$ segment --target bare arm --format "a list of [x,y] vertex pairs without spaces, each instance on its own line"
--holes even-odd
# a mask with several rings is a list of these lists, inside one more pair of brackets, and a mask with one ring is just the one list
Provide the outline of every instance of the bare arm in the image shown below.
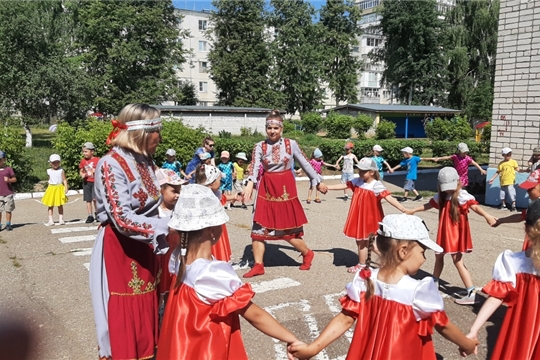
[[250,324],[260,331],[267,335],[289,344],[297,341],[297,337],[293,334],[266,311],[255,304],[251,303],[238,313],[245,318]]
[[328,190],[345,190],[349,187],[345,184],[337,184],[333,185],[327,185]]
[[435,158],[435,162],[449,160],[451,160],[452,156],[445,156],[443,157],[439,157]]
[[492,226],[496,227],[500,225],[500,224],[509,223],[518,223],[523,221],[522,214],[518,213],[519,214],[515,214],[502,218],[498,218],[496,223]]
[[64,185],[65,189],[66,194],[67,193],[69,189],[67,179],[65,173],[64,169],[63,171],[62,169],[62,181]]
[[357,159],[356,155],[353,154],[353,160],[354,160],[357,165],[359,162],[358,157]]
[[499,174],[499,172],[498,170],[488,182],[490,184],[494,183],[493,182]]
[[389,195],[384,198],[389,204],[390,204],[403,213],[404,213],[408,210],[404,206],[395,199],[392,195]]
[[472,159],[471,164],[474,166],[479,170],[482,175],[486,175],[487,173],[480,165],[473,160]]
[[407,209],[405,214],[412,215],[417,212],[422,211],[426,211],[431,209],[434,207],[429,201],[428,203],[413,209]]
[[399,164],[397,165],[391,169],[392,171],[392,172],[402,167],[401,164]]
[[302,344],[298,345],[293,345],[289,347],[289,352],[293,354],[296,357],[302,359],[308,359],[317,354],[342,335],[352,326],[355,320],[353,317],[346,314],[342,311],[333,318],[314,342],[309,345]]
[[423,157],[419,159],[421,159],[421,161],[430,161],[437,162],[437,158],[427,158]]
[[453,323],[449,321],[447,325],[444,327],[435,324],[435,329],[446,339],[452,342],[460,347],[460,351],[468,355],[476,352],[476,346],[479,342],[475,340],[470,339],[463,334]]
[[343,156],[340,156],[338,160],[337,160],[335,164],[338,168],[339,166],[339,164],[343,158]]
[[390,173],[394,172],[393,171],[392,167],[390,166],[388,162],[384,161],[383,163],[387,168]]
[[487,222],[490,226],[494,226],[496,224],[497,220],[496,218],[489,214],[480,206],[475,204],[476,205],[471,205],[470,208],[471,209],[476,213],[479,215],[483,216]]
[[474,339],[476,339],[478,335],[479,330],[492,315],[503,302],[503,300],[495,298],[490,296],[485,302],[479,312],[473,324],[467,337]]

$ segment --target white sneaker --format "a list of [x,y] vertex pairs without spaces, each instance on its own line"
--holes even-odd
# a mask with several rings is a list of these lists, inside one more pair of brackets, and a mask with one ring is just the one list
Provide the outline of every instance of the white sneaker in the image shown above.
[[49,222],[43,224],[46,226],[52,226],[56,223],[53,222],[55,221],[49,220]]
[[60,221],[56,224],[59,225],[65,225],[65,221],[63,220],[58,220]]
[[476,296],[476,292],[477,291],[473,290],[465,296],[459,299],[455,299],[455,303],[461,305],[473,305],[478,302],[477,301]]

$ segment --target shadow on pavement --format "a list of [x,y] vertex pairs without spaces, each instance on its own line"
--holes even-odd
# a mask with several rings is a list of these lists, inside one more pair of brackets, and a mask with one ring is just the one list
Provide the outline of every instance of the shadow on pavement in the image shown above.
[[[293,258],[281,251],[281,249],[294,250],[294,247],[275,244],[269,243],[271,242],[266,242],[264,258],[264,267],[285,266],[292,266],[296,267],[301,265],[301,257],[298,251],[298,258],[300,262],[297,261]],[[244,248],[244,252],[241,258],[241,261],[246,261],[250,262],[253,261],[252,245],[248,245]]]
[[343,266],[348,267],[356,265],[358,262],[358,254],[350,250],[345,249],[341,248],[331,248],[333,249],[319,250],[314,251],[317,252],[328,252],[333,254],[333,265],[337,267]]

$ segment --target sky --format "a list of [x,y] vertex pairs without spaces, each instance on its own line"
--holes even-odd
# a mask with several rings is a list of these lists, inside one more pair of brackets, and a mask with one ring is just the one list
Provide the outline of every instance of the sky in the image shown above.
[[[212,10],[212,0],[173,0],[173,5],[177,8],[183,9],[200,11],[205,10]],[[326,2],[326,0],[307,0],[317,9],[323,6]]]

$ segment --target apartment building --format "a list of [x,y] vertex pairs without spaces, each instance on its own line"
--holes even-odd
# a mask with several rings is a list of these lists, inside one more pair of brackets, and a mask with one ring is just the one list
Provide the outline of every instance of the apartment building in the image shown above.
[[211,44],[204,34],[209,26],[209,19],[210,15],[209,11],[197,11],[178,9],[177,10],[182,16],[181,28],[189,30],[190,34],[190,38],[182,39],[184,47],[191,51],[187,56],[187,62],[177,69],[177,74],[178,78],[194,83],[198,91],[198,105],[203,106],[213,106],[217,101],[217,92],[216,85],[210,77],[208,72],[209,64],[207,57]]

